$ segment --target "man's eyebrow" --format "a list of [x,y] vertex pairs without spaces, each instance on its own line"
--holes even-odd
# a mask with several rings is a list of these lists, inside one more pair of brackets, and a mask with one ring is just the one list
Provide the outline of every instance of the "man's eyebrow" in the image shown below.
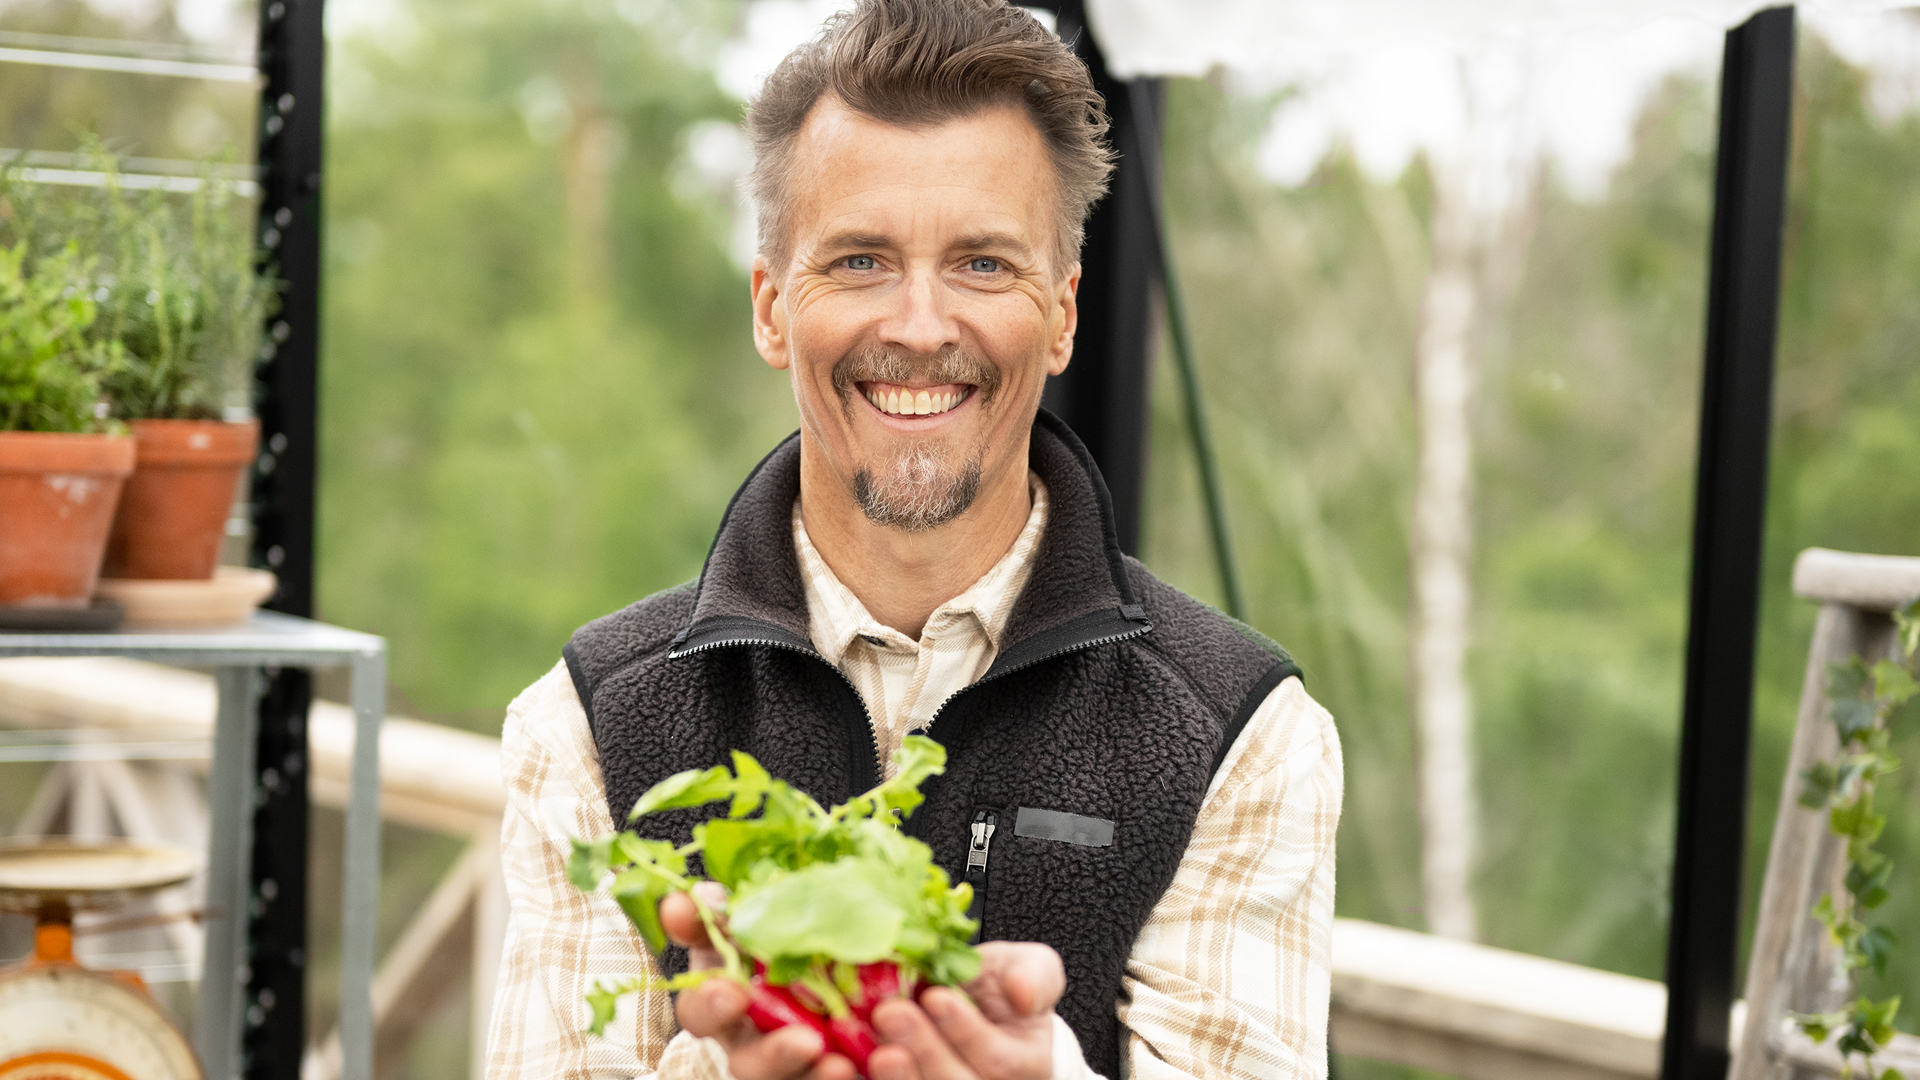
[[1021,255],[1031,254],[1032,248],[1027,242],[1010,233],[1000,232],[987,232],[960,237],[954,244],[954,248],[970,250],[996,250],[1009,251]]
[[853,231],[849,231],[829,236],[819,244],[819,249],[825,251],[839,251],[853,249],[886,249],[894,246],[892,239],[881,234]]

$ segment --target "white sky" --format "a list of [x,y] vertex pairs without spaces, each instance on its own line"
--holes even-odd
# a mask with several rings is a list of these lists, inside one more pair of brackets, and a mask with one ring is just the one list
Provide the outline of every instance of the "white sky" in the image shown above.
[[[1199,75],[1224,69],[1232,84],[1249,91],[1295,90],[1275,111],[1257,157],[1263,173],[1280,185],[1300,184],[1337,141],[1349,143],[1362,167],[1379,178],[1395,177],[1420,150],[1467,165],[1477,205],[1494,212],[1510,197],[1524,164],[1546,154],[1575,194],[1597,196],[1629,150],[1633,119],[1649,94],[1666,75],[1682,71],[1710,77],[1717,71],[1725,30],[1762,5],[1753,0],[1089,0],[1091,26],[1115,74]],[[1802,19],[1850,59],[1875,71],[1875,102],[1883,116],[1920,106],[1920,16],[1889,13],[1899,4],[1882,0],[1814,0],[1801,6]],[[750,0],[716,65],[722,87],[744,100],[775,64],[848,0]]]

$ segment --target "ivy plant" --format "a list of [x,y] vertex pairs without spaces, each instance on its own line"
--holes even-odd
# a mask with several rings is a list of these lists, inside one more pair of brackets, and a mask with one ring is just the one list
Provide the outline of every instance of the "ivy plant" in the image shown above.
[[1811,910],[1833,942],[1853,1000],[1839,1010],[1795,1017],[1802,1031],[1818,1044],[1835,1034],[1845,1077],[1852,1077],[1856,1058],[1872,1080],[1904,1080],[1892,1067],[1876,1074],[1873,1058],[1891,1043],[1901,999],[1896,995],[1877,1001],[1857,992],[1858,974],[1868,968],[1883,976],[1896,941],[1891,930],[1868,921],[1888,897],[1894,863],[1875,846],[1886,824],[1886,816],[1875,809],[1877,782],[1900,765],[1890,746],[1894,727],[1920,721],[1920,683],[1914,678],[1914,657],[1920,650],[1920,598],[1895,613],[1898,660],[1885,659],[1869,665],[1860,655],[1828,667],[1828,715],[1840,739],[1836,759],[1816,762],[1802,770],[1801,805],[1826,812],[1830,833],[1846,840],[1846,864],[1842,890],[1824,893]]

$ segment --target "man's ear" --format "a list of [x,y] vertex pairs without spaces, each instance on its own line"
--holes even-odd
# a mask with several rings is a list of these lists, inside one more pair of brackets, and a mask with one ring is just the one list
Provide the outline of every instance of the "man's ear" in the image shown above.
[[777,370],[785,370],[791,363],[784,306],[780,301],[780,285],[763,255],[756,255],[752,265],[750,282],[753,316],[753,333],[756,349],[768,365]]
[[1074,262],[1057,286],[1054,300],[1058,329],[1049,345],[1047,369],[1049,375],[1059,375],[1066,370],[1072,355],[1074,334],[1077,328],[1077,290],[1082,274],[1081,263]]

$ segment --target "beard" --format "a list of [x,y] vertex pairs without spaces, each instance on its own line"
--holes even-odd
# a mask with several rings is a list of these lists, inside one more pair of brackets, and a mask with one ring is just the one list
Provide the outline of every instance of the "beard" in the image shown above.
[[871,523],[910,532],[926,531],[947,524],[968,510],[978,496],[982,477],[982,462],[977,454],[957,464],[945,445],[912,445],[900,451],[876,473],[866,465],[859,468],[853,478],[854,498]]
[[[938,528],[966,512],[977,498],[981,484],[984,447],[969,454],[958,453],[945,442],[929,439],[913,441],[876,466],[861,464],[852,478],[854,498],[869,522],[913,533]],[[964,347],[950,346],[930,355],[917,355],[897,348],[869,345],[851,351],[833,366],[832,383],[850,422],[860,382],[931,385],[960,384],[970,386],[980,409],[992,402],[1003,381],[999,369]]]

